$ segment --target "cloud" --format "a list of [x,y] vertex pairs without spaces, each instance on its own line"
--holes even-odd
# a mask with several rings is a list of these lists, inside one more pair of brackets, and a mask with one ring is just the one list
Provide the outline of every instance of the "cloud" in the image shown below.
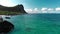
[[47,11],[47,8],[42,8],[41,11]]
[[37,9],[39,8],[36,8],[32,9],[26,9],[24,10],[28,13],[39,13],[41,12]]
[[48,8],[47,11],[47,13],[54,13],[54,9],[52,8]]
[[48,8],[48,11],[53,11],[55,9],[51,8]]
[[0,0],[0,5],[7,6],[8,7],[17,5],[11,1],[13,0]]
[[38,8],[34,8],[34,11],[38,11]]
[[31,9],[26,9],[24,10],[28,13],[32,13],[33,10]]
[[60,11],[60,8],[55,8],[56,11]]
[[41,9],[42,13],[47,13],[47,9],[49,8],[43,8]]
[[33,13],[40,13],[40,10],[38,8],[34,8]]
[[39,8],[35,8],[33,9],[26,9],[26,12],[29,13],[60,13],[60,8],[45,8],[37,9]]

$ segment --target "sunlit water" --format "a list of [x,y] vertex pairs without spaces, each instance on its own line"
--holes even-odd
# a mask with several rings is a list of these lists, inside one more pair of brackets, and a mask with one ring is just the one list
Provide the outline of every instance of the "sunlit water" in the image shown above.
[[24,14],[26,15],[22,15],[12,16],[11,19],[5,19],[4,17],[4,19],[9,21],[10,22],[15,26],[14,30],[10,33],[8,34],[60,34],[60,14]]

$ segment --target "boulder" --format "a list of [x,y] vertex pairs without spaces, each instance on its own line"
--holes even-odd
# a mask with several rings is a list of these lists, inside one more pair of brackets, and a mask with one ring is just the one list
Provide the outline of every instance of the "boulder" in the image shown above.
[[7,34],[7,33],[12,31],[14,29],[14,25],[11,23],[7,21],[2,21],[4,22],[0,22],[0,33],[6,33]]

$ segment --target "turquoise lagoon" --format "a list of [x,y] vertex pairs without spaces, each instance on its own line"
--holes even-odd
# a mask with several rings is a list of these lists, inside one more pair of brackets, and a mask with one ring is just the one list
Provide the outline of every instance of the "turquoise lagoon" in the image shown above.
[[11,19],[7,19],[3,18],[6,20],[12,23],[15,27],[13,31],[8,34],[60,34],[60,14],[23,14],[25,15],[20,15],[12,16]]

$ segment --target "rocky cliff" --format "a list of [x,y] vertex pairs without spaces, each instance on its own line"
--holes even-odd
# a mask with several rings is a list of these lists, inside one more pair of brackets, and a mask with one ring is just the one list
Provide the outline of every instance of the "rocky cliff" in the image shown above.
[[0,11],[4,11],[13,12],[20,12],[22,14],[23,12],[23,14],[27,12],[25,11],[23,5],[21,4],[22,5],[17,5],[13,7],[7,7],[0,5]]

